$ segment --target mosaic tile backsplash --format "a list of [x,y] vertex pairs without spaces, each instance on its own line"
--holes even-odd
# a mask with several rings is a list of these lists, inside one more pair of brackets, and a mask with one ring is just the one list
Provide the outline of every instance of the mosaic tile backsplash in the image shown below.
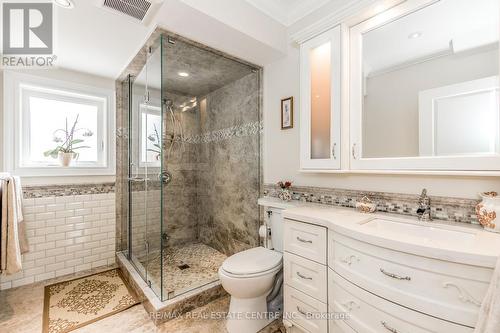
[[23,186],[23,197],[26,199],[48,197],[57,197],[79,195],[104,194],[111,193],[115,192],[115,182],[107,182],[109,183],[87,184],[76,184],[54,185],[45,185],[27,186]]
[[[383,192],[375,192],[354,190],[327,188],[294,186],[292,189],[292,199],[302,201],[342,207],[355,208],[356,202],[365,196],[369,197],[377,206],[375,211],[382,212],[400,214],[410,216],[417,216],[416,212],[418,203],[419,194],[415,195],[407,194]],[[446,197],[430,196],[431,200],[431,215],[434,220],[476,224],[479,224],[475,211],[475,207],[479,200]],[[273,184],[265,184],[263,188],[263,194],[268,196],[277,197],[279,190],[277,186]]]

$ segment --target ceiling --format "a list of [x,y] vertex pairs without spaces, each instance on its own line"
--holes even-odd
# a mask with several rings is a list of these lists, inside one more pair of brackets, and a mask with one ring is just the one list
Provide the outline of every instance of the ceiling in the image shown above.
[[75,6],[72,10],[55,6],[55,44],[56,66],[67,69],[113,79],[118,77],[145,43],[157,26],[178,33],[193,40],[198,41],[232,55],[262,66],[283,56],[286,49],[286,28],[260,11],[255,9],[255,15],[241,19],[241,13],[237,11],[238,5],[244,4],[249,7],[245,0],[222,0],[218,6],[211,6],[220,12],[230,16],[233,21],[249,23],[243,26],[235,26],[233,22],[228,22],[226,17],[218,17],[213,13],[207,12],[206,8],[192,5],[195,3],[204,4],[206,0],[155,0],[158,4],[156,13],[150,16],[146,25],[122,14],[102,7],[103,0],[72,0]]
[[[461,52],[499,42],[499,7],[498,0],[483,0],[479,1],[463,0],[441,0],[441,1],[369,32],[363,36],[363,58],[365,75],[378,73],[416,62],[446,52]],[[418,33],[422,36],[413,39],[408,37],[414,33]]]
[[135,55],[150,33],[150,28],[123,15],[118,15],[98,6],[99,0],[73,0],[75,4],[74,9],[64,9],[55,5],[55,54],[57,58],[57,66],[64,68],[110,78],[116,78]]
[[[201,97],[230,83],[252,73],[253,68],[249,66],[187,43],[182,41],[177,40],[174,44],[167,43],[163,51],[164,60],[163,68],[165,73],[165,77],[163,83],[167,91],[182,95],[198,97]],[[146,67],[141,72],[135,80],[135,84],[146,85],[146,80],[150,87],[157,89],[161,89],[161,75],[162,69],[160,48],[158,47],[150,57]],[[190,75],[186,77],[179,76],[179,73],[186,73]]]
[[288,27],[289,26],[331,1],[332,0],[244,0],[282,24]]

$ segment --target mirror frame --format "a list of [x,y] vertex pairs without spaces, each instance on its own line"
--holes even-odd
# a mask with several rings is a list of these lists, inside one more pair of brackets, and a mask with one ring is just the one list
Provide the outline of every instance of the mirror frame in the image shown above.
[[376,158],[362,158],[362,129],[363,109],[362,46],[362,38],[363,34],[438,2],[442,0],[408,0],[364,21],[358,22],[350,26],[349,31],[350,38],[349,61],[349,105],[350,127],[350,170],[358,170],[408,171],[451,172],[464,171],[474,173],[481,172],[486,175],[490,172],[500,171],[500,155],[464,156],[404,157]]

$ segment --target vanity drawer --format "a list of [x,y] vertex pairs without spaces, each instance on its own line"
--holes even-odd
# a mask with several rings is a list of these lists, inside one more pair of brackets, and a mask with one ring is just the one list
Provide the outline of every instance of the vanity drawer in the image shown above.
[[471,327],[475,326],[481,302],[485,295],[492,275],[492,270],[487,268],[460,264],[412,255],[376,246],[349,238],[337,233],[331,232],[329,242],[329,265],[337,273],[354,284],[379,296],[412,309],[443,319]]
[[284,228],[284,247],[285,251],[292,253],[317,262],[326,265],[327,249],[327,235],[326,228],[296,221],[285,219]]
[[[329,333],[357,333],[341,318],[336,318],[333,316],[329,318]],[[331,315],[337,313],[332,309],[335,307],[329,305],[329,314]]]
[[284,253],[284,283],[296,289],[325,303],[327,302],[327,266],[323,265],[290,253]]
[[417,333],[469,333],[473,332],[473,328],[456,324],[417,312],[388,301],[372,294],[356,286],[330,270],[329,285],[333,294],[333,311],[338,312],[345,312],[349,314],[348,318],[343,321],[357,332],[370,333],[406,332]]
[[299,291],[289,286],[285,286],[284,291],[284,310],[286,318],[296,325],[298,325],[306,331],[312,333],[328,333],[327,306],[326,304]]

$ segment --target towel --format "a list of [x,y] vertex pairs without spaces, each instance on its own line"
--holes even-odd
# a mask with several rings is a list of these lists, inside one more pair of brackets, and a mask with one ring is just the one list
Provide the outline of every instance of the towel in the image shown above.
[[500,333],[500,257],[499,257],[487,292],[480,309],[478,319],[474,333]]
[[22,207],[22,194],[21,183],[19,177],[5,176],[0,176],[0,201],[1,205],[0,220],[0,272],[7,274],[13,274],[22,270],[22,254],[29,250],[25,227],[23,220]]

